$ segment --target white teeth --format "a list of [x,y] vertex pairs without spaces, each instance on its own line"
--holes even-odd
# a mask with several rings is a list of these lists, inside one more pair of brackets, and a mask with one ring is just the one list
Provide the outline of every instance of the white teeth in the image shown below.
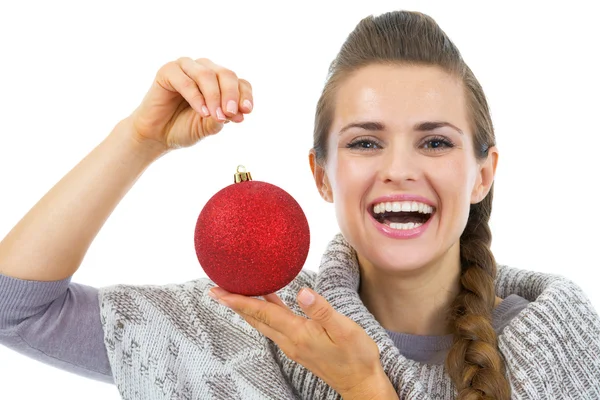
[[407,201],[405,202],[384,202],[374,205],[374,213],[378,214],[386,212],[417,212],[425,214],[431,214],[433,211],[433,207],[423,203],[412,201]]
[[410,222],[412,223],[390,223],[390,225],[389,225],[392,229],[403,230],[408,230],[416,228],[424,224],[420,223],[414,223]]

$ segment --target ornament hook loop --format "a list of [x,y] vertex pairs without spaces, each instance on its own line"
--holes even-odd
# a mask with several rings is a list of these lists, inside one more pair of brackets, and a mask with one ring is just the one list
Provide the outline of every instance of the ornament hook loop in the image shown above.
[[241,165],[238,165],[236,171],[234,175],[234,183],[239,183],[245,181],[251,181],[252,179],[250,172],[247,172],[245,166]]

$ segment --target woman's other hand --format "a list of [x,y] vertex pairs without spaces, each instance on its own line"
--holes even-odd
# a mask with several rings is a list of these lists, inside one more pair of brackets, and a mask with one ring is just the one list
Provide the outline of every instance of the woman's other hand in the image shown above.
[[152,85],[139,106],[128,118],[134,138],[142,143],[150,143],[153,147],[157,146],[165,151],[178,148],[192,146],[204,137],[218,133],[227,121],[242,122],[245,114],[251,113],[253,106],[252,88],[249,82],[238,78],[234,72],[216,64],[204,57],[196,60],[184,57],[161,66]]
[[210,291],[220,303],[232,309],[263,334],[275,342],[288,357],[302,365],[319,377],[338,392],[345,399],[398,399],[397,395],[381,365],[378,346],[364,330],[352,320],[336,311],[322,296],[307,288],[301,290],[298,296],[298,303],[309,319],[294,314],[275,293],[263,296],[266,301],[255,298],[230,293],[221,288],[216,287]]

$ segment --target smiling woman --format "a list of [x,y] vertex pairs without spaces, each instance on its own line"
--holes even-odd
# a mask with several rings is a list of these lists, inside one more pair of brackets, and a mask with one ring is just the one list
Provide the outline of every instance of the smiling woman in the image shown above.
[[[510,398],[510,390],[492,321],[493,310],[503,300],[495,295],[496,264],[489,248],[490,232],[488,224],[491,208],[491,192],[498,157],[489,111],[482,89],[456,49],[432,20],[425,15],[390,13],[374,19],[363,20],[345,43],[330,70],[331,75],[318,105],[315,135],[315,149],[311,153],[311,163],[317,184],[325,199],[334,202],[342,235],[356,251],[361,271],[360,295],[367,307],[388,330],[416,335],[456,335],[445,364],[462,398],[483,395],[501,399]],[[419,209],[427,211],[426,218],[418,214]]]
[[481,399],[540,398],[600,398],[600,318],[580,286],[561,276],[498,265],[490,248],[492,197],[499,152],[488,105],[482,87],[454,44],[432,18],[420,12],[396,11],[362,19],[346,40],[332,64],[317,107],[309,164],[319,195],[333,206],[340,231],[327,246],[318,272],[303,270],[286,288],[258,299],[228,293],[206,278],[165,285],[117,285],[95,288],[70,282],[94,237],[123,196],[149,165],[174,150],[190,146],[221,131],[227,122],[242,123],[254,109],[253,86],[233,72],[206,58],[183,57],[162,66],[140,106],[118,124],[108,137],[58,183],[9,233],[0,244],[0,341],[11,349],[74,373],[115,384],[121,396],[128,399],[250,398],[255,399],[360,399],[437,398]]

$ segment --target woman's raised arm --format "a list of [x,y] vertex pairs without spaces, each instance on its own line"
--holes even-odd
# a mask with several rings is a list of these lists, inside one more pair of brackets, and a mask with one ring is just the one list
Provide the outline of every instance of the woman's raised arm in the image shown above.
[[155,160],[172,149],[191,146],[204,137],[219,132],[227,120],[241,123],[244,114],[252,110],[252,95],[249,83],[240,79],[232,72],[205,59],[180,58],[163,66],[158,72],[152,85],[139,107],[128,117],[119,122],[107,137],[48,192],[20,221],[0,243],[0,274],[25,280],[56,281],[72,276],[79,267],[91,243],[111,213],[147,167]]

